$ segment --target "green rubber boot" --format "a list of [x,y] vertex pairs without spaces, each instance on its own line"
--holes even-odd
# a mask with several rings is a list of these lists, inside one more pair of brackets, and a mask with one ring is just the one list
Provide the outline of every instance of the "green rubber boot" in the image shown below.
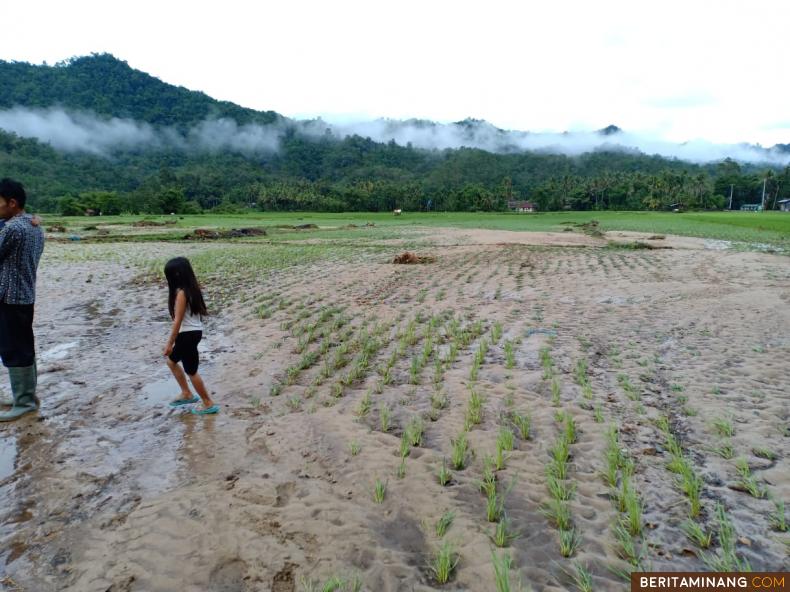
[[0,414],[0,422],[15,420],[27,413],[35,411],[38,409],[40,403],[35,393],[37,382],[37,373],[36,364],[26,367],[14,367],[8,368],[13,398],[13,405],[10,410]]

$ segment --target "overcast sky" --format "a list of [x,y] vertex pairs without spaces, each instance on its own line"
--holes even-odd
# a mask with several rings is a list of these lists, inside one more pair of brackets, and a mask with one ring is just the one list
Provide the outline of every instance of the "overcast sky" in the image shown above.
[[52,63],[76,55],[106,51],[163,80],[256,109],[270,109],[298,119],[319,116],[334,122],[382,117],[430,119],[444,123],[473,116],[503,128],[535,131],[594,130],[609,124],[675,142],[697,139],[727,143],[744,141],[770,145],[790,142],[790,40],[787,35],[790,3],[772,0],[728,1],[513,1],[308,1],[256,2],[106,1],[5,1],[0,8],[2,59]]

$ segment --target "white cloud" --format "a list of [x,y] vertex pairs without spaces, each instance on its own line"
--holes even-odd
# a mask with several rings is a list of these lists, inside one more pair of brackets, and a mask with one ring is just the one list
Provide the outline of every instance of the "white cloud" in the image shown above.
[[355,135],[367,137],[379,142],[393,141],[400,145],[430,150],[439,150],[466,147],[478,148],[492,152],[538,151],[560,153],[573,156],[597,150],[633,150],[701,163],[721,160],[728,157],[743,161],[785,165],[790,161],[790,155],[764,149],[758,146],[717,144],[701,140],[677,144],[645,134],[627,132],[605,135],[592,131],[579,131],[568,133],[535,133],[503,130],[483,121],[452,124],[439,124],[428,121],[380,120],[327,122],[322,120],[296,121],[263,126],[255,124],[239,125],[231,119],[206,119],[183,134],[172,128],[155,128],[147,124],[125,119],[103,119],[85,112],[71,112],[58,108],[43,110],[17,108],[0,111],[0,128],[27,137],[34,137],[62,151],[109,155],[117,151],[156,148],[171,148],[211,151],[235,151],[249,154],[277,152],[288,125],[294,125],[300,133],[312,138],[323,137],[328,131],[337,139]]

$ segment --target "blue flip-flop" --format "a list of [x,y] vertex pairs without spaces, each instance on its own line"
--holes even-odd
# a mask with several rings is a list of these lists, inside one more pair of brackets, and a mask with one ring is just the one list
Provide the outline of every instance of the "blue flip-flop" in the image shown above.
[[212,405],[211,407],[199,409],[195,408],[190,409],[190,413],[197,415],[205,415],[214,414],[218,413],[220,409],[218,405]]
[[197,403],[201,399],[197,396],[193,396],[193,397],[186,399],[181,398],[174,400],[169,403],[169,406],[175,408],[180,407],[185,405]]

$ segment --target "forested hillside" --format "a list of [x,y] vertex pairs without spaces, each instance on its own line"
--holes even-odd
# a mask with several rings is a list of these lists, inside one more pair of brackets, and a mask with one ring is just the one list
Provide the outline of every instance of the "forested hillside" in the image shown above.
[[[624,150],[598,150],[577,156],[518,150],[496,153],[474,148],[427,150],[353,135],[341,138],[331,134],[306,133],[306,126],[271,111],[258,111],[215,100],[202,93],[172,86],[133,68],[108,54],[77,58],[52,67],[0,61],[0,110],[19,108],[43,110],[53,108],[138,122],[153,134],[182,139],[120,148],[101,153],[59,150],[41,141],[0,130],[0,174],[20,179],[29,188],[34,209],[80,214],[88,208],[108,214],[126,212],[195,212],[210,208],[230,211],[253,207],[268,210],[384,210],[398,207],[410,210],[502,210],[510,199],[531,200],[541,209],[662,209],[681,202],[687,208],[725,207],[732,189],[733,207],[761,201],[764,179],[768,206],[790,193],[790,169],[738,164],[730,160],[705,166]],[[251,150],[248,143],[210,144],[214,128],[203,128],[202,144],[192,143],[197,125],[214,120],[234,122],[230,134],[276,137],[276,148]],[[457,124],[474,127],[480,123],[470,120]],[[616,133],[616,128],[606,128],[601,134]]]

